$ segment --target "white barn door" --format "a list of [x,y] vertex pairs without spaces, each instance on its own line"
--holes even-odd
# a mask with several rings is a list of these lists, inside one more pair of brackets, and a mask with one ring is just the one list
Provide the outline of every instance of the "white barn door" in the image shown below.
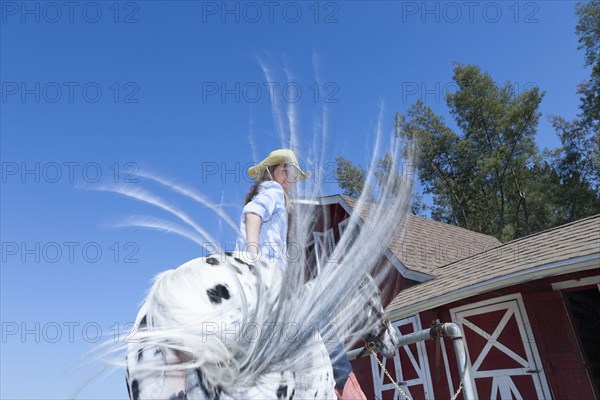
[[450,310],[452,320],[460,326],[464,334],[468,363],[475,389],[480,399],[552,399],[521,296],[516,294],[458,307]]

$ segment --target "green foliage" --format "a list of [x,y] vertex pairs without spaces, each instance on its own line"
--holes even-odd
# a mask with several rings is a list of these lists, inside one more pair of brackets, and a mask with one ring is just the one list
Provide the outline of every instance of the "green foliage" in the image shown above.
[[545,151],[546,161],[551,164],[558,180],[557,189],[552,196],[559,199],[559,206],[557,210],[559,222],[568,222],[587,216],[600,213],[600,137],[597,133],[595,136],[590,132],[592,128],[578,120],[569,123],[561,117],[553,116],[552,121],[553,125],[561,140],[562,146],[552,151]]
[[365,185],[366,173],[364,169],[354,166],[352,162],[342,157],[336,157],[336,177],[338,184],[343,191],[344,195],[355,198],[359,197]]
[[575,12],[579,20],[576,29],[580,44],[578,48],[585,51],[584,65],[592,67],[590,80],[580,84],[578,92],[581,96],[579,120],[567,121],[559,116],[551,116],[552,124],[561,141],[561,147],[544,153],[545,161],[553,170],[556,182],[552,182],[553,196],[556,206],[552,214],[556,224],[568,222],[587,216],[600,213],[600,0],[577,3]]
[[406,141],[417,140],[420,149],[419,176],[425,191],[433,196],[432,218],[495,236],[503,240],[531,233],[530,205],[523,189],[530,175],[531,161],[537,153],[534,138],[539,117],[538,107],[543,95],[536,87],[517,95],[509,83],[501,87],[495,84],[490,75],[482,72],[477,66],[457,64],[454,69],[454,79],[458,88],[456,92],[448,94],[446,101],[461,133],[454,132],[428,107],[418,100],[405,115],[398,113],[396,119],[397,134]]

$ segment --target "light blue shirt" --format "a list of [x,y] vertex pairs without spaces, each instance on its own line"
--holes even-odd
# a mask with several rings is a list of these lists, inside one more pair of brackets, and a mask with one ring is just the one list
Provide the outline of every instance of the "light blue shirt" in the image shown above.
[[241,216],[240,225],[240,231],[236,243],[236,251],[248,252],[246,235],[245,216],[246,213],[253,213],[261,217],[262,221],[259,238],[260,256],[276,262],[280,267],[285,268],[285,258],[287,246],[288,214],[286,207],[284,191],[279,183],[272,181],[266,181],[261,183],[259,191],[251,201],[245,205]]

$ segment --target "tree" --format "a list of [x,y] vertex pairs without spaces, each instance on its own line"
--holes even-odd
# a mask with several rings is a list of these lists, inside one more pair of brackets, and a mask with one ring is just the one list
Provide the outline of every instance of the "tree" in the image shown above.
[[582,2],[577,4],[575,13],[579,19],[576,28],[576,32],[579,37],[579,49],[585,50],[585,59],[584,66],[592,68],[590,80],[580,84],[578,93],[582,95],[581,101],[582,119],[583,123],[589,126],[594,126],[597,136],[600,129],[599,120],[600,122],[600,0],[595,0],[588,2]]
[[577,3],[575,11],[576,15],[579,19],[576,28],[576,32],[579,37],[579,44],[578,49],[584,49],[584,66],[591,67],[591,76],[589,80],[581,83],[577,92],[582,96],[580,100],[580,112],[577,119],[570,122],[559,116],[551,116],[553,126],[561,141],[562,147],[551,153],[550,160],[560,172],[562,176],[572,176],[574,172],[573,164],[577,166],[576,171],[582,180],[589,182],[596,191],[600,191],[600,0],[594,0],[589,2]]
[[[477,66],[456,64],[454,70],[454,78],[458,90],[447,95],[446,102],[458,128],[457,133],[449,127],[441,116],[437,115],[421,101],[414,103],[405,114],[397,112],[395,120],[395,133],[406,142],[416,140],[420,151],[417,166],[418,176],[424,192],[432,196],[431,218],[495,236],[503,241],[516,238],[600,212],[600,197],[597,191],[598,179],[594,179],[594,151],[591,147],[582,148],[586,134],[557,117],[554,121],[555,129],[562,131],[563,147],[541,154],[534,141],[540,115],[538,108],[544,94],[536,87],[517,95],[509,83],[500,86],[495,83],[490,75],[481,71]],[[391,177],[401,183],[400,177],[394,178],[398,171],[391,169],[391,157],[385,156],[380,161],[375,174],[380,187],[382,181]],[[349,160],[344,160],[343,172],[357,168],[363,179],[355,181],[354,193],[358,194],[364,183],[365,171],[353,166]],[[423,210],[418,201],[412,210]],[[339,186],[348,188],[347,180]]]
[[570,122],[559,116],[551,116],[552,124],[561,141],[561,147],[545,153],[546,162],[551,165],[558,178],[558,188],[553,195],[561,200],[555,213],[559,223],[569,222],[589,215],[600,213],[600,0],[577,3],[575,13],[579,19],[575,30],[579,38],[579,48],[585,51],[584,66],[592,68],[590,81],[580,83],[578,92],[581,96],[579,117]]
[[343,191],[344,195],[355,198],[359,197],[365,185],[366,173],[364,169],[354,166],[351,161],[342,157],[336,157],[336,177],[338,184]]
[[[591,78],[579,85],[580,111],[578,118],[570,122],[559,116],[551,116],[553,127],[561,141],[561,147],[540,153],[534,142],[539,116],[538,108],[543,95],[536,87],[517,95],[509,84],[499,86],[476,66],[457,64],[454,69],[454,79],[458,88],[456,92],[447,94],[446,102],[459,129],[458,133],[449,128],[441,117],[420,101],[413,104],[405,114],[397,113],[395,120],[396,134],[406,141],[417,140],[420,150],[418,173],[424,192],[432,195],[431,215],[434,219],[495,236],[501,240],[509,240],[591,215],[600,213],[600,0],[577,3],[575,10],[578,21],[576,32],[579,38],[579,48],[585,51],[584,66],[591,67]],[[388,176],[385,157],[378,168],[379,177]],[[347,159],[346,169],[353,165]]]
[[551,165],[558,179],[558,186],[554,193],[555,198],[561,199],[556,212],[558,216],[557,223],[564,223],[576,220],[591,215],[600,213],[600,143],[597,136],[591,134],[591,127],[579,120],[569,122],[560,117],[552,116],[552,123],[561,140],[562,146],[552,151],[546,151],[545,158],[547,163]]
[[517,95],[509,82],[501,87],[495,84],[490,75],[481,71],[477,66],[456,64],[453,76],[459,90],[447,94],[446,102],[462,134],[453,131],[428,107],[418,100],[405,115],[398,113],[396,119],[397,132],[405,140],[417,140],[420,148],[419,177],[426,193],[433,194],[432,218],[496,236],[503,240],[531,233],[531,204],[524,190],[527,181],[530,177],[530,165],[538,150],[534,140],[539,116],[538,107],[543,95],[536,87]]

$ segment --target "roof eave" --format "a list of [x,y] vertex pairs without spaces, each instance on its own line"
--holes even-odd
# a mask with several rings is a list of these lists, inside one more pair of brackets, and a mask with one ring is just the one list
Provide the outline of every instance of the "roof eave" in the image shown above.
[[579,271],[583,271],[600,267],[600,253],[595,253],[588,255],[574,258],[545,264],[524,270],[518,271],[499,277],[474,284],[458,290],[400,308],[392,309],[392,304],[386,312],[390,320],[395,320],[400,319],[417,314],[417,313],[477,295],[483,293],[534,280]]

